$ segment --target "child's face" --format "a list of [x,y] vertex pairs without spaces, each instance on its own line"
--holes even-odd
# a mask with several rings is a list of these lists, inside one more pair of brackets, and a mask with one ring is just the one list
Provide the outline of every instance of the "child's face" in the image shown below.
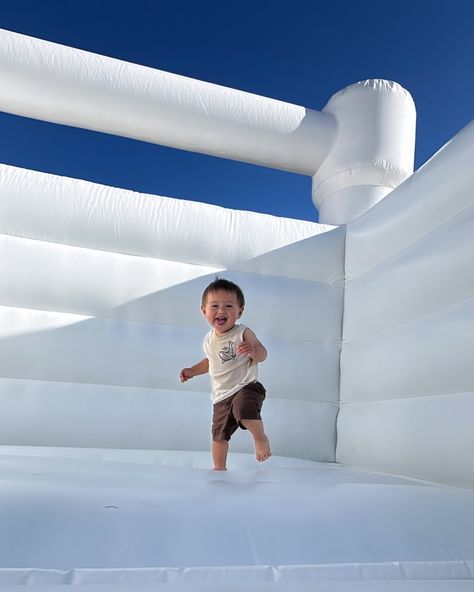
[[234,327],[236,320],[242,315],[243,308],[239,306],[236,295],[232,292],[220,290],[208,293],[205,305],[200,308],[208,322],[218,335],[222,335]]

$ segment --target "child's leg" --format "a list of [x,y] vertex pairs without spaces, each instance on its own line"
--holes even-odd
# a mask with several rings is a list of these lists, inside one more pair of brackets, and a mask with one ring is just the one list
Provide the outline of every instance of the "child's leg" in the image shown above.
[[226,470],[226,464],[229,445],[228,441],[233,433],[238,427],[237,423],[231,412],[231,405],[232,397],[231,397],[213,405],[212,430],[212,445],[211,450],[214,470]]
[[264,430],[263,421],[261,420],[257,420],[241,419],[240,422],[253,436],[255,444],[256,457],[259,462],[265,461],[271,456],[271,452],[269,442]]
[[226,470],[226,462],[229,444],[227,440],[220,440],[216,441],[212,440],[212,448],[213,470]]

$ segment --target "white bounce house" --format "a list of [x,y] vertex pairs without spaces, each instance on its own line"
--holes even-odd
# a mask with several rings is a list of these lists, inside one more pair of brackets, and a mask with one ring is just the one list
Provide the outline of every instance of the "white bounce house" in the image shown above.
[[[321,112],[198,81],[1,30],[0,35],[0,109],[7,112],[311,175],[320,225],[128,191],[0,164],[1,316],[0,363],[0,586],[32,585],[39,590],[61,590],[72,584],[79,590],[263,590],[276,586],[285,590],[474,590],[474,124],[465,128],[413,175],[415,111],[411,96],[396,83],[374,80],[355,84],[334,95]],[[210,471],[210,405],[208,376],[179,385],[178,371],[199,355],[207,327],[199,309],[200,294],[217,273],[241,284],[249,303],[242,320],[257,332],[270,353],[259,374],[269,393],[263,413],[274,457],[258,465],[247,433],[233,438],[227,474]]]

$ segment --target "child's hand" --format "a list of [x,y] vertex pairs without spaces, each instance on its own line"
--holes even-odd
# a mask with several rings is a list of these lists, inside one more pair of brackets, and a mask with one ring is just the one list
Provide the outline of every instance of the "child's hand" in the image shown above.
[[237,353],[243,355],[247,355],[253,359],[256,355],[256,349],[254,344],[250,342],[246,341],[243,341],[237,348]]
[[195,375],[194,371],[190,368],[183,368],[180,373],[179,377],[181,383],[185,382],[191,378],[195,376]]

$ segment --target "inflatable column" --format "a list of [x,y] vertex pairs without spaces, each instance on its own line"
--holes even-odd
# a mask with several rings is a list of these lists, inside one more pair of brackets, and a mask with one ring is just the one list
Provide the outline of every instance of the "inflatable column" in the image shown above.
[[337,225],[350,222],[369,209],[413,173],[416,116],[415,107],[410,94],[398,84],[384,80],[367,80],[352,85],[336,93],[322,111],[333,115],[337,122],[337,131],[330,153],[314,175],[312,193],[313,201],[318,209],[320,222]]

